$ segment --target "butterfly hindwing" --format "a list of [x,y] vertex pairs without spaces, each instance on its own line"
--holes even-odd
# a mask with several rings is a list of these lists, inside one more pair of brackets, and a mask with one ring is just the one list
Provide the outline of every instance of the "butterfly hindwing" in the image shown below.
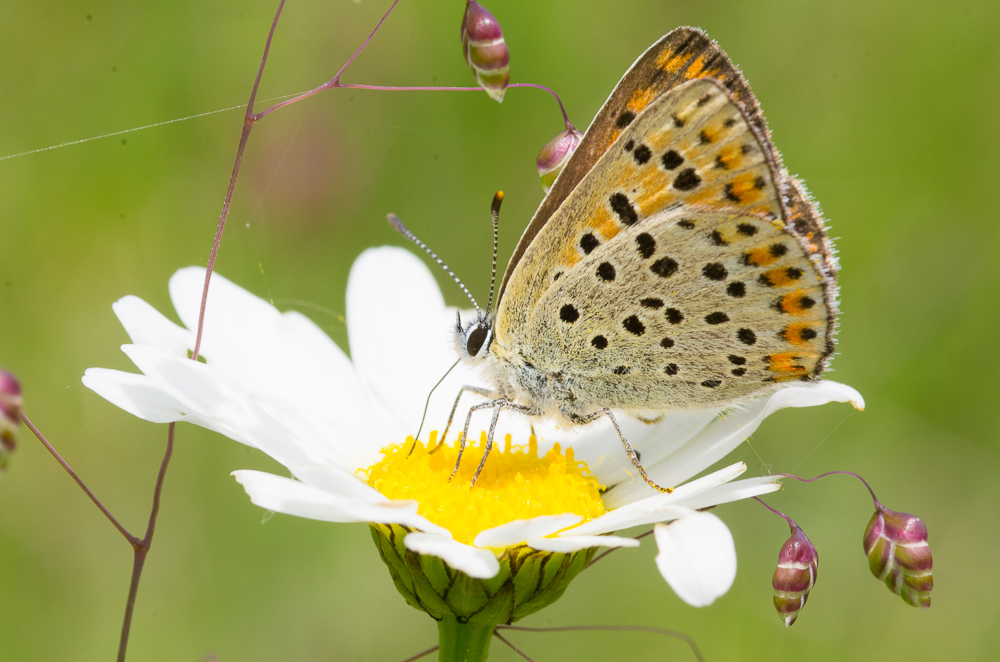
[[574,357],[563,369],[581,403],[623,408],[663,409],[713,405],[745,399],[778,382],[811,377],[825,354],[828,327],[821,283],[803,247],[775,221],[760,215],[666,209],[619,234],[586,257],[546,293],[528,321],[528,343],[543,348],[539,355]]

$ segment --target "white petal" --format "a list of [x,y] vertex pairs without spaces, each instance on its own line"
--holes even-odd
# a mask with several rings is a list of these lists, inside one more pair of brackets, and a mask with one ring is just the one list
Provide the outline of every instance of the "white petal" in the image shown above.
[[[644,468],[652,467],[682,446],[714,420],[722,410],[714,408],[684,410],[664,413],[662,419],[656,423],[649,424],[622,413],[616,413],[616,419],[633,448],[640,453]],[[605,417],[600,422],[585,427],[580,439],[571,442],[577,458],[587,462],[592,473],[605,485],[618,485],[636,474],[635,468],[625,453],[619,437]]]
[[[310,320],[297,312],[279,313],[275,307],[218,275],[212,275],[202,351],[207,363],[233,377],[254,398],[256,403],[277,418],[288,421],[289,426],[310,428],[320,438],[345,429],[367,433],[355,435],[359,445],[380,447],[399,434],[386,435],[383,428],[384,412],[373,407],[345,354]],[[171,295],[182,319],[193,328],[196,324],[205,270],[189,268],[178,271],[170,281]]]
[[[691,503],[701,498],[712,490],[735,479],[746,470],[746,464],[739,462],[675,488],[672,493],[658,493],[617,508],[574,529],[581,534],[596,535],[636,526],[675,519],[682,514],[680,506],[690,507]],[[713,504],[700,502],[699,507],[705,507]]]
[[446,530],[430,523],[416,512],[418,505],[415,501],[386,501],[380,504],[375,504],[341,498],[295,480],[258,471],[240,470],[232,474],[244,488],[255,505],[277,512],[316,520],[342,523],[359,522],[372,522],[402,525],[420,529],[427,528],[449,535]]
[[695,607],[708,606],[729,590],[736,577],[736,554],[732,535],[722,520],[710,513],[689,511],[686,515],[668,524],[657,524],[653,529],[659,552],[655,561],[662,575],[681,599]]
[[571,535],[572,531],[554,537],[534,538],[527,540],[527,545],[532,548],[544,551],[563,553],[568,553],[592,547],[639,547],[640,541],[633,538],[603,535],[595,536]]
[[[863,399],[857,391],[843,384],[824,380],[813,384],[798,384],[781,388],[768,396],[749,403],[744,408],[733,411],[708,425],[679,449],[654,465],[643,466],[654,481],[663,486],[677,485],[700,473],[726,456],[752,434],[770,414],[787,407],[808,407],[834,402],[849,402],[860,409],[864,406]],[[627,503],[651,494],[652,490],[636,473],[630,481],[612,487],[605,495],[605,503],[618,504]]]
[[700,509],[715,505],[727,503],[777,491],[781,486],[780,477],[772,476],[759,476],[740,480],[736,480],[706,491],[685,501],[683,505],[695,509]]
[[266,412],[260,409],[238,381],[211,366],[161,352],[145,346],[126,345],[122,349],[154,383],[178,401],[185,410],[190,413],[192,422],[220,432],[233,439],[258,448],[286,466],[320,461],[331,458],[322,454],[322,448],[315,444],[306,444]]
[[582,520],[582,516],[572,513],[555,515],[541,516],[532,518],[515,520],[480,532],[473,541],[473,545],[477,547],[503,548],[521,543],[530,538],[542,537],[550,535],[574,525]]
[[184,409],[178,401],[154,383],[147,376],[100,368],[90,368],[85,371],[82,381],[85,386],[115,405],[141,419],[155,423],[166,423],[185,420]]
[[[443,298],[433,277],[418,257],[403,249],[391,247],[368,249],[358,257],[351,270],[347,291],[347,320],[352,360],[364,384],[392,412],[401,433],[416,433],[427,394],[457,357],[451,346],[454,322],[447,323]],[[440,394],[447,400],[454,400],[456,390]]]
[[172,322],[146,302],[136,296],[126,296],[114,303],[112,308],[134,344],[148,345],[168,353],[185,356],[194,343],[194,334]]
[[487,579],[496,576],[500,568],[499,563],[493,552],[487,549],[481,549],[461,543],[450,538],[428,533],[414,532],[408,534],[404,539],[405,546],[414,552],[436,556],[442,559],[450,566],[474,578]]
[[294,476],[306,484],[338,496],[355,500],[376,503],[385,501],[387,497],[364,482],[361,477],[331,463],[327,462],[305,464],[294,464],[288,467]]

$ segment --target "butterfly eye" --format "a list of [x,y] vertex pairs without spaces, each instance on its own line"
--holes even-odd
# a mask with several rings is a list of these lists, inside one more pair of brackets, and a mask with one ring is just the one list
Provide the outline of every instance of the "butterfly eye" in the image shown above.
[[478,355],[489,335],[489,331],[488,327],[480,325],[473,329],[469,334],[466,348],[469,355],[474,357],[474,356]]

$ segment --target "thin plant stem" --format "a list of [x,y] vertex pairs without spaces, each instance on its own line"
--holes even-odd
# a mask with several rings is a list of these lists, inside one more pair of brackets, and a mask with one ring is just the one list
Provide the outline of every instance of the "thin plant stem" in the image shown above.
[[[583,569],[585,570],[590,568],[597,562],[620,548],[618,547],[612,547],[593,558]],[[652,534],[653,533],[652,529],[639,535],[634,538],[636,540],[640,540]]]
[[133,568],[123,622],[118,654],[117,662],[124,662],[130,630],[139,583],[146,558],[150,549],[160,504],[162,490],[166,472],[172,453],[174,442],[175,423],[171,422],[168,426],[167,446],[160,467],[155,484],[152,505],[145,535],[141,541],[137,541],[132,544],[134,552]]
[[129,533],[118,521],[87,486],[29,419],[23,411],[20,418],[57,461],[112,524],[126,539],[133,546],[140,542],[138,538]]
[[511,642],[495,631],[492,635],[512,649],[516,654],[529,662],[533,662],[534,661],[519,649]]
[[685,633],[669,629],[650,626],[631,626],[609,625],[575,626],[549,627],[535,628],[531,627],[508,625],[499,625],[496,629],[542,633],[553,632],[605,631],[616,632],[640,632],[672,637],[685,642],[690,648],[698,662],[704,662],[704,658],[693,638]]
[[877,498],[873,490],[866,480],[856,473],[848,470],[835,470],[818,475],[812,478],[803,478],[793,474],[781,473],[773,474],[776,476],[784,477],[804,483],[811,483],[830,476],[837,475],[845,475],[850,476],[858,480],[866,488],[874,502],[878,506],[883,506]]
[[436,645],[432,647],[405,659],[400,662],[413,662],[434,652],[438,650],[440,646]]
[[754,496],[752,498],[768,510],[782,518],[788,523],[790,527],[797,527],[798,525],[789,517],[783,513],[777,510],[769,505],[759,497]]

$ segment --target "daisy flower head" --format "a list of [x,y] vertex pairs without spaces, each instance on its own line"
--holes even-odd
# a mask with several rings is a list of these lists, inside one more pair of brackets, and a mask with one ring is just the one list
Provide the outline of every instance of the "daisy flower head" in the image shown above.
[[[619,420],[649,475],[659,484],[676,486],[672,493],[655,493],[635,471],[607,419],[574,428],[509,412],[499,417],[494,447],[475,486],[470,479],[482,459],[487,413],[474,416],[468,447],[454,479],[457,433],[437,443],[461,386],[482,385],[476,374],[458,364],[428,398],[428,394],[456,359],[451,336],[457,309],[447,307],[432,275],[417,257],[404,249],[383,247],[364,251],[351,270],[346,296],[350,358],[306,316],[276,308],[216,274],[211,280],[200,361],[191,361],[205,270],[184,268],[170,279],[170,295],[184,327],[177,325],[133,295],[112,305],[132,341],[122,348],[141,373],[92,368],[83,377],[85,385],[124,410],[150,422],[188,421],[265,452],[288,469],[292,477],[246,470],[233,473],[255,504],[269,510],[323,521],[367,523],[397,587],[410,604],[431,614],[444,629],[474,622],[491,632],[493,626],[514,621],[555,601],[600,547],[635,547],[637,540],[612,534],[632,527],[655,524],[656,567],[681,599],[695,606],[707,606],[731,587],[737,569],[732,535],[719,517],[703,509],[779,489],[776,477],[741,478],[747,466],[740,462],[712,469],[776,410],[838,401],[863,407],[862,397],[851,387],[828,381],[787,385],[736,410],[694,409],[669,413],[652,425],[620,415]],[[426,403],[430,433],[414,440]],[[458,421],[475,396],[462,397]]]

